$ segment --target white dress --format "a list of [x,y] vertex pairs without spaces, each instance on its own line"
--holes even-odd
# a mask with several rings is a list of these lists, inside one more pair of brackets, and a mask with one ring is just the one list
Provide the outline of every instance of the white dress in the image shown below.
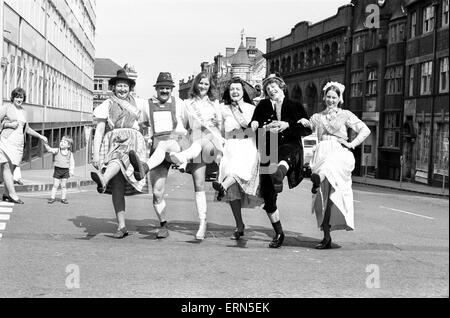
[[[263,204],[263,200],[258,196],[259,180],[259,173],[260,161],[254,134],[250,128],[243,130],[240,124],[233,114],[231,107],[236,107],[229,105],[221,105],[226,141],[223,152],[223,156],[220,162],[218,181],[223,182],[226,177],[233,177],[237,182],[227,189],[227,194],[222,201],[228,202],[236,200],[241,200],[241,208],[252,208]],[[244,102],[240,107],[242,118],[246,123],[250,122],[256,106]]]
[[[359,119],[352,112],[338,108],[337,111],[330,114],[325,111],[315,114],[311,117],[310,121],[318,136],[319,143],[313,156],[311,163],[311,171],[327,178],[321,184],[319,191],[313,195],[312,206],[312,213],[315,213],[319,227],[321,227],[327,205],[330,204],[331,213],[330,218],[331,231],[336,230],[354,230],[354,214],[352,184],[352,172],[355,166],[355,159],[352,152],[348,149],[342,146],[338,139],[348,140],[347,132],[347,128],[351,128],[359,134],[352,143],[353,147],[362,143],[370,133],[369,128]],[[327,202],[329,197],[331,202]]]

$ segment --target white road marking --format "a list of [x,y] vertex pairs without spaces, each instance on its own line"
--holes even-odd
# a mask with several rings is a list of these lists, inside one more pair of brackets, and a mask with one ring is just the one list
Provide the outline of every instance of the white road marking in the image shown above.
[[361,203],[361,201],[356,200],[352,200],[357,203]]
[[0,230],[5,230],[6,226],[6,223],[1,222],[0,225]]
[[2,238],[3,234],[1,232],[0,235],[0,241]]
[[395,209],[382,206],[379,207],[381,208],[391,210],[397,212],[403,213],[416,216],[428,219],[434,220],[434,218],[418,214],[413,213],[411,212]]
[[[21,195],[21,197],[38,197],[49,196],[51,193],[51,191],[46,191],[44,192],[38,191],[36,192],[29,192],[25,194]],[[98,192],[95,190],[67,190],[67,194],[76,193],[94,192]]]
[[0,205],[0,213],[12,213],[13,211],[12,207],[1,207]]
[[5,221],[11,220],[10,219],[10,215],[8,215],[0,214],[0,220]]
[[14,206],[14,203],[8,202],[0,201],[0,207],[10,207]]

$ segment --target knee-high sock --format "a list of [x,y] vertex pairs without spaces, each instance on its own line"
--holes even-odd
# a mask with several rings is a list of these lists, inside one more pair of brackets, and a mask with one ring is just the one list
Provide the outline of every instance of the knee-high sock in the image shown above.
[[205,221],[206,219],[207,206],[205,190],[200,192],[196,192],[195,194],[195,198],[197,209],[198,214],[200,221]]
[[61,195],[62,193],[61,198],[62,200],[66,199],[67,192],[67,188],[65,187],[61,187]]
[[170,156],[172,160],[175,164],[183,164],[187,162],[189,160],[196,158],[201,152],[202,148],[200,143],[196,142],[194,142],[189,148],[181,152],[175,153],[174,152],[170,153]]
[[158,166],[164,161],[165,157],[165,151],[162,149],[158,147],[157,147],[151,156],[146,162],[149,169],[150,170]]
[[53,186],[51,193],[51,198],[54,199],[56,198],[57,188],[58,187]]
[[165,200],[162,200],[162,202],[158,204],[153,204],[154,208],[160,222],[161,223],[167,222],[166,213],[166,204]]
[[277,209],[275,212],[271,213],[267,213],[269,218],[276,233],[279,234],[283,233],[283,231],[280,220],[279,210]]

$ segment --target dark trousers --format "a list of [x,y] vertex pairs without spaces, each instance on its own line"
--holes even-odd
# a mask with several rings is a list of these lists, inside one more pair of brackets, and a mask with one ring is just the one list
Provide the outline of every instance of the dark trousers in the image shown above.
[[[274,213],[277,209],[277,203],[276,203],[278,195],[275,191],[272,180],[269,174],[260,174],[260,185],[262,194],[265,204],[263,209],[268,213]],[[278,163],[282,161],[286,161],[288,163],[289,167],[288,173],[297,166],[298,162],[302,159],[302,153],[301,148],[298,144],[294,143],[288,143],[281,145],[278,149]]]

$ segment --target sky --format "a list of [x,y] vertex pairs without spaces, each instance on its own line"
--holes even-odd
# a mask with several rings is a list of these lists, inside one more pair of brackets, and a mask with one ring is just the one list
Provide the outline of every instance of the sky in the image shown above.
[[155,94],[153,86],[160,72],[171,72],[177,90],[179,81],[200,73],[200,62],[213,62],[214,56],[220,53],[225,56],[225,47],[233,47],[237,50],[240,44],[241,31],[244,30],[244,37],[257,37],[257,48],[266,53],[266,38],[278,38],[288,35],[296,24],[302,21],[318,22],[336,14],[339,7],[350,3],[351,0],[147,0],[96,0],[96,35],[95,42],[97,58],[109,58],[122,66],[127,63],[133,66],[138,74],[136,92],[139,97],[148,98]]

